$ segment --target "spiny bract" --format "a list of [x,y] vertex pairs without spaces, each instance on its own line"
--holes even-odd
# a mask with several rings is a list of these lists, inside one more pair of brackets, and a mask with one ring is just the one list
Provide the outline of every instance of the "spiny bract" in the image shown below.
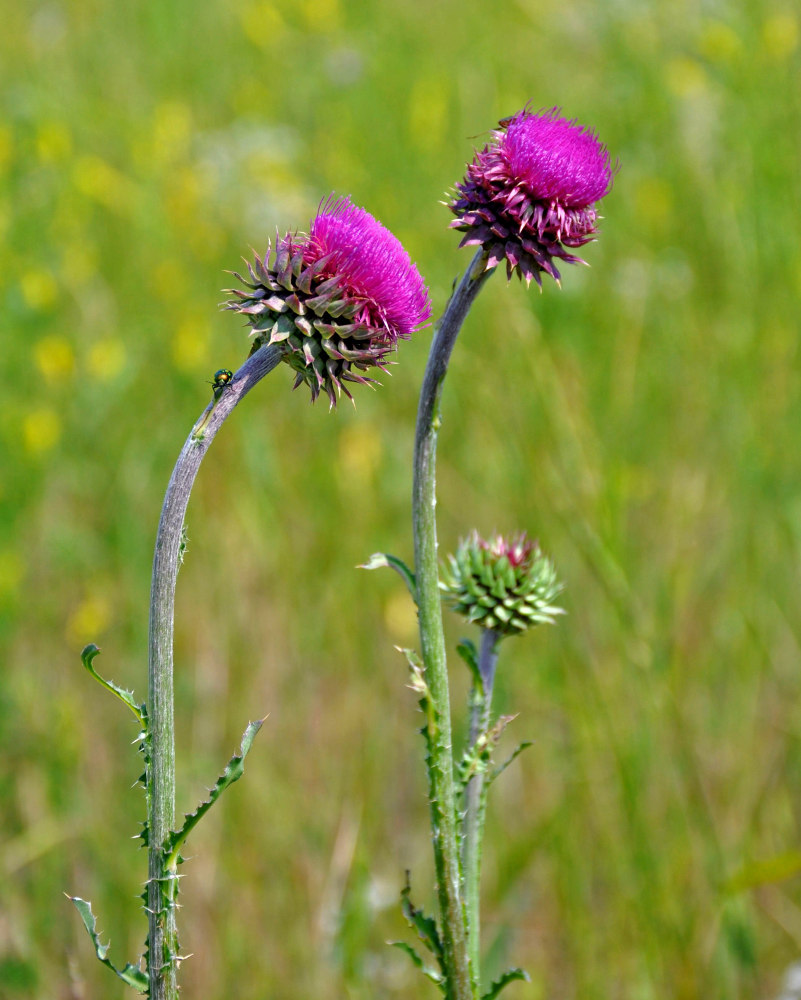
[[553,565],[541,552],[537,543],[531,542],[524,534],[508,539],[498,535],[487,542],[475,532],[461,542],[455,555],[450,554],[444,580],[440,584],[446,603],[469,621],[504,635],[520,634],[528,628],[539,623],[554,623],[554,617],[565,612],[553,603],[563,587],[557,579]]
[[310,386],[313,401],[324,391],[334,406],[341,391],[352,399],[346,383],[375,383],[362,373],[374,366],[385,370],[398,339],[406,339],[429,320],[431,311],[427,287],[399,240],[364,209],[354,206],[347,197],[336,200],[332,197],[322,204],[306,235],[289,233],[276,240],[274,259],[270,263],[271,249],[247,265],[250,281],[235,273],[247,290],[229,290],[234,297],[225,307],[246,316],[254,341],[251,353],[264,344],[282,344],[284,360],[296,371],[294,389],[304,382]]

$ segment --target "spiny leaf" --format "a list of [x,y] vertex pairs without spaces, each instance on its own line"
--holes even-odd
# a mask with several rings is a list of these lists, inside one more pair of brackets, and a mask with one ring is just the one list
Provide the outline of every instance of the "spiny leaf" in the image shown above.
[[405,583],[415,604],[417,604],[417,592],[416,579],[415,575],[402,560],[387,553],[374,553],[365,564],[360,565],[358,568],[369,570],[386,567],[394,569],[401,577]]
[[457,776],[460,784],[464,789],[475,775],[486,773],[489,761],[489,752],[485,734],[480,734],[472,748],[465,751],[457,767]]
[[533,745],[533,741],[524,741],[519,745],[505,762],[497,767],[489,776],[487,780],[488,785],[497,779],[505,770],[524,750]]
[[403,914],[410,926],[416,930],[420,938],[437,960],[443,975],[447,975],[444,961],[444,954],[435,918],[427,917],[421,909],[417,909],[411,901],[410,896],[411,889],[408,871],[407,873],[407,882],[401,893],[401,906]]
[[135,701],[133,692],[126,691],[115,684],[105,679],[97,673],[93,666],[93,660],[101,650],[93,643],[86,646],[81,653],[81,658],[84,666],[99,683],[122,701],[133,713],[144,730],[147,731],[147,713],[144,705],[140,705]]
[[470,671],[473,682],[481,698],[485,696],[484,682],[479,667],[478,652],[475,645],[471,640],[462,638],[456,648],[457,652],[467,665]]
[[398,948],[406,953],[410,958],[415,966],[427,977],[441,988],[444,994],[446,992],[446,987],[445,980],[441,973],[430,967],[425,965],[421,957],[412,946],[405,942],[401,941],[389,941],[389,945]]
[[425,676],[425,669],[422,661],[417,653],[410,648],[394,647],[405,656],[409,665],[411,674],[409,688],[420,696],[418,704],[426,718],[426,723],[422,731],[428,743],[430,752],[432,742],[436,737],[439,727],[439,721],[435,706]]
[[128,985],[141,993],[147,993],[149,989],[149,978],[140,968],[129,963],[121,970],[115,967],[107,957],[109,945],[103,945],[96,931],[96,919],[92,911],[90,903],[80,897],[66,896],[73,902],[92,940],[98,959]]
[[[489,728],[479,733],[473,746],[466,750],[458,766],[458,776],[461,783],[465,787],[474,775],[486,773],[491,762],[492,750],[497,744],[505,728],[516,716],[504,715],[499,717],[495,724]],[[507,761],[490,775],[488,783],[493,781],[529,743],[521,745]]]
[[511,982],[517,980],[530,981],[529,975],[523,970],[519,968],[514,968],[504,972],[500,978],[492,983],[487,993],[482,996],[481,1000],[494,1000],[500,993],[503,988]]
[[249,723],[243,735],[239,753],[233,756],[211,790],[208,799],[200,803],[194,812],[185,815],[184,823],[178,831],[171,832],[166,839],[164,850],[165,856],[165,871],[174,868],[177,864],[179,851],[192,830],[225,790],[242,776],[244,769],[244,760],[251,748],[254,739],[265,719],[261,719]]

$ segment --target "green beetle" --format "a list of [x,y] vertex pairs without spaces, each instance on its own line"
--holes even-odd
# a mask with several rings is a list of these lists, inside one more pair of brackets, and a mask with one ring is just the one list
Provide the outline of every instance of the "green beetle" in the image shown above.
[[226,369],[220,369],[214,374],[212,383],[214,400],[217,401],[225,388],[231,381],[233,377],[233,371]]

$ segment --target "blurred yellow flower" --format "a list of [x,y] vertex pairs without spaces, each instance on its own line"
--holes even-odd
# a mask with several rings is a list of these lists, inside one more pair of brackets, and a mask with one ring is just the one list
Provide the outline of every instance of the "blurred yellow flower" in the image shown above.
[[172,354],[175,365],[179,370],[192,374],[208,367],[208,321],[202,318],[190,318],[183,321],[177,329],[172,342]]
[[795,51],[799,41],[799,25],[797,17],[788,11],[774,14],[766,20],[763,26],[762,37],[763,47],[768,56],[777,60],[783,60],[787,58]]
[[31,270],[24,273],[20,279],[20,286],[24,301],[31,309],[46,311],[54,306],[58,297],[58,284],[51,274],[45,271],[37,270]]
[[136,213],[138,201],[138,188],[132,180],[116,168],[99,157],[92,155],[79,157],[75,165],[72,175],[73,183],[80,192],[122,216],[129,217]]
[[194,214],[191,226],[187,226],[185,237],[187,245],[200,260],[212,262],[216,260],[222,248],[225,244],[225,230]]
[[96,640],[108,627],[111,617],[111,608],[108,599],[100,595],[88,595],[78,606],[69,617],[66,628],[66,638],[70,645],[77,646]]
[[53,334],[40,339],[35,345],[33,351],[36,364],[38,368],[47,381],[52,382],[60,381],[68,377],[73,373],[75,365],[74,351],[68,339],[62,335]]
[[340,10],[338,0],[304,0],[302,10],[308,29],[320,31],[332,31],[340,26]]
[[693,59],[686,57],[679,57],[669,61],[666,68],[667,84],[669,89],[674,95],[684,98],[693,97],[705,91],[708,85],[706,73],[700,63]]
[[341,434],[339,442],[339,467],[343,484],[348,484],[355,489],[362,489],[371,482],[382,457],[382,442],[375,430],[364,423],[354,423],[347,426]]
[[36,150],[40,161],[44,163],[61,163],[71,155],[73,147],[72,136],[66,125],[60,121],[53,121],[40,124],[36,137]]
[[0,553],[0,600],[12,598],[17,594],[22,577],[22,563],[18,552],[8,549]]
[[406,645],[416,637],[418,629],[417,612],[414,604],[407,590],[400,585],[387,600],[383,609],[383,616],[385,625],[393,640]]
[[197,204],[203,192],[203,182],[199,172],[188,165],[175,171],[170,177],[165,196],[165,201],[168,217],[172,223],[187,226],[197,219]]
[[66,284],[73,286],[83,285],[97,273],[97,253],[95,247],[87,242],[87,238],[83,237],[82,239],[66,246],[62,253],[60,269],[62,277]]
[[738,34],[726,23],[719,21],[710,21],[704,27],[701,38],[700,45],[701,53],[713,63],[730,63],[742,50],[742,41]]
[[267,0],[257,0],[255,2],[242,6],[240,10],[240,21],[244,32],[251,42],[263,49],[268,50],[273,48],[285,32],[285,21],[275,5]]
[[191,109],[185,103],[177,101],[167,101],[160,104],[155,111],[151,136],[152,142],[151,161],[161,164],[169,164],[184,157],[188,151],[192,130],[192,120]]
[[180,262],[174,259],[166,259],[156,263],[150,273],[150,280],[153,291],[162,300],[166,302],[178,302],[185,296],[186,288],[186,278],[185,271]]
[[90,374],[97,380],[106,381],[113,379],[124,367],[126,360],[126,351],[124,343],[120,340],[115,338],[107,338],[94,343],[89,350],[87,357],[87,367]]
[[59,441],[61,434],[61,421],[57,413],[49,408],[41,407],[31,411],[25,415],[22,424],[23,445],[30,454],[37,455],[42,454],[52,449]]
[[409,101],[409,128],[411,140],[421,149],[430,149],[433,143],[437,143],[439,138],[447,135],[446,123],[448,107],[448,81],[446,77],[419,76],[414,82]]
[[645,177],[640,179],[636,185],[634,193],[636,207],[638,217],[656,227],[662,227],[667,222],[673,207],[673,199],[670,185],[660,177]]
[[11,131],[8,127],[0,125],[0,170],[3,170],[7,164],[11,161],[12,155],[13,144]]

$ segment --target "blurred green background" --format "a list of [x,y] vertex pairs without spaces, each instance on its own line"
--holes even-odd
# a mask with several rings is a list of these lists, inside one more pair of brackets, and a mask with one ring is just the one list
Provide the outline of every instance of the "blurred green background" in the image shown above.
[[[801,15],[783,0],[505,2],[310,0],[1,3],[0,61],[0,287],[4,403],[0,412],[0,605],[4,653],[0,687],[0,997],[121,998],[127,989],[100,966],[63,890],[92,899],[115,962],[138,956],[145,930],[137,899],[146,863],[134,840],[143,808],[130,716],[82,671],[78,653],[91,640],[104,649],[97,669],[144,697],[150,560],[162,494],[180,446],[211,393],[204,379],[245,359],[247,332],[218,306],[228,270],[278,229],[305,228],[321,197],[348,192],[402,238],[430,285],[436,314],[467,260],[439,202],[496,121],[530,101],[592,125],[622,164],[588,268],[567,269],[562,292],[491,280],[464,330],[446,385],[439,479],[442,551],[470,529],[531,532],[553,557],[566,584],[567,619],[504,645],[497,708],[518,715],[506,741],[536,740],[494,790],[484,884],[488,975],[520,963],[533,981],[509,987],[520,1000],[770,999],[801,948],[801,370],[797,343],[801,283]],[[419,720],[397,645],[416,644],[413,609],[397,577],[353,568],[378,549],[410,559],[410,458],[416,399],[430,339],[430,330],[402,347],[391,380],[331,415],[295,392],[283,366],[244,401],[212,447],[189,506],[189,552],[178,582],[176,652],[179,809],[192,808],[235,748],[248,719],[270,713],[242,780],[192,837],[182,890],[183,995],[189,998],[409,998],[436,993],[385,940],[408,936],[396,900],[409,867],[419,903],[433,905]],[[454,657],[453,684],[460,735],[467,678]]]

